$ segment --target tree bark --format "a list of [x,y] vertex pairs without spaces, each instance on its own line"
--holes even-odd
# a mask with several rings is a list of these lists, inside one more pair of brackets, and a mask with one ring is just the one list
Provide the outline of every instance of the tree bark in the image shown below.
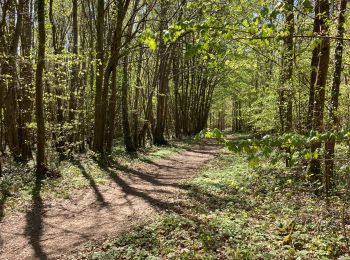
[[97,36],[96,45],[96,79],[95,83],[96,87],[95,98],[95,106],[94,127],[94,131],[93,150],[96,152],[103,152],[103,136],[104,134],[102,124],[103,124],[101,116],[101,109],[103,101],[102,98],[103,83],[104,57],[104,0],[98,0],[97,5],[96,31],[96,38]]
[[180,139],[181,135],[180,123],[179,104],[179,89],[180,85],[179,78],[179,55],[175,55],[175,54],[179,49],[179,48],[178,44],[176,44],[173,49],[174,52],[173,57],[173,72],[174,92],[174,111],[175,131],[175,137]]
[[16,13],[17,19],[8,54],[8,59],[4,66],[3,74],[10,76],[8,83],[8,90],[6,95],[5,104],[4,116],[5,126],[7,137],[7,143],[13,156],[17,160],[21,160],[21,150],[19,140],[18,128],[17,121],[19,114],[17,101],[18,89],[19,82],[18,81],[18,75],[17,62],[18,48],[22,30],[23,9],[24,5],[24,0],[20,0],[16,9]]
[[129,118],[128,97],[128,89],[129,85],[128,78],[128,58],[126,55],[123,60],[123,68],[122,89],[122,102],[121,100],[122,106],[122,121],[123,129],[124,143],[126,150],[128,153],[132,153],[136,152],[136,150],[132,140],[130,129]]
[[[306,130],[311,132],[312,128],[313,112],[314,108],[315,98],[315,86],[317,74],[319,58],[320,49],[320,45],[318,42],[317,45],[313,48],[312,52],[311,65],[311,75],[310,80],[309,93],[308,110],[306,124]],[[318,35],[320,32],[320,27],[319,6],[319,0],[316,0],[314,9],[315,9],[314,13],[315,17],[314,20],[313,31],[314,35]]]
[[[330,42],[329,38],[321,38],[320,41],[320,50],[318,66],[317,75],[315,85],[315,98],[313,110],[313,115],[312,122],[313,130],[320,132],[324,131],[324,115],[325,93],[326,84],[329,65],[330,51]],[[318,14],[320,18],[320,36],[328,36],[329,26],[327,23],[329,22],[329,12],[330,6],[329,1],[325,0],[319,0]],[[321,169],[320,158],[315,158],[311,160],[310,167],[310,172],[314,174],[317,179],[320,179]],[[321,142],[316,142],[318,143],[313,144],[311,148],[312,152],[314,152],[321,148]]]
[[139,108],[140,98],[140,94],[142,86],[141,76],[142,64],[143,51],[142,48],[140,48],[138,60],[137,69],[137,76],[135,94],[134,98],[133,111],[133,141],[135,148],[138,148],[140,144],[139,135],[139,117],[140,111],[139,113],[140,107]]
[[[166,45],[164,41],[160,35],[159,42],[159,56],[158,79],[157,106],[156,125],[154,131],[154,145],[165,145],[168,143],[164,136],[166,116],[167,112],[166,107],[168,87],[168,72],[169,70],[168,65],[168,60],[169,56]],[[160,4],[160,26],[159,30],[161,35],[166,28],[166,20],[165,22],[167,11],[166,4],[164,0],[162,0]]]
[[[58,72],[59,65],[58,62],[55,62],[54,67],[54,74],[53,85],[57,88],[56,93],[57,110],[56,121],[59,127],[54,134],[55,138],[55,145],[60,157],[60,159],[64,159],[66,156],[65,152],[66,144],[66,137],[65,128],[64,123],[65,125],[64,108],[64,87],[60,86],[60,82],[62,77]],[[56,23],[54,17],[53,4],[53,0],[50,0],[49,3],[49,15],[48,15],[51,27],[52,40],[52,44],[54,52],[53,55],[61,55],[63,50],[63,46],[61,44],[64,42],[60,38],[57,32],[57,28]]]
[[78,56],[79,52],[78,43],[78,1],[76,0],[72,0],[73,9],[72,14],[72,19],[73,23],[72,24],[73,44],[72,48],[73,58],[72,72],[72,76],[70,84],[70,88],[69,109],[69,121],[71,125],[72,129],[71,127],[73,133],[71,133],[69,139],[70,142],[74,142],[74,131],[78,131],[74,128],[76,128],[74,121],[75,117],[76,103],[76,90],[79,89],[79,69]]
[[30,143],[29,130],[27,126],[31,121],[31,112],[32,106],[31,95],[33,76],[33,71],[31,58],[32,42],[32,27],[31,0],[25,0],[23,10],[23,25],[21,39],[21,43],[22,53],[24,60],[21,70],[21,75],[25,82],[21,84],[20,91],[19,105],[20,111],[18,122],[19,128],[18,132],[19,138],[19,144],[21,151],[21,161],[27,161],[31,156],[31,148]]
[[[339,95],[341,79],[342,67],[343,47],[344,43],[343,39],[345,28],[344,30],[345,16],[346,8],[348,0],[340,0],[338,19],[337,34],[338,39],[336,45],[334,57],[334,63],[333,80],[331,92],[331,97],[329,113],[329,121],[328,130],[331,131],[337,130],[339,125],[339,119],[337,115],[338,108],[339,104]],[[334,160],[335,144],[335,140],[328,140],[325,145],[325,185],[327,193],[331,189],[332,185],[332,181],[334,174]]]
[[39,178],[45,173],[47,169],[45,163],[45,125],[44,112],[43,89],[43,75],[45,64],[45,45],[46,41],[45,24],[45,0],[37,0],[37,12],[38,34],[38,50],[37,59],[36,78],[35,83],[36,109],[37,131],[37,156],[36,160],[37,166],[37,174]]
[[116,70],[117,72],[117,68],[115,68],[112,73],[111,88],[111,93],[108,110],[108,126],[107,143],[107,147],[106,148],[108,153],[112,153],[114,134],[115,136],[115,117],[116,113],[117,95],[117,84],[116,79],[117,75]]
[[288,36],[284,38],[283,42],[282,61],[281,85],[280,96],[280,112],[281,120],[282,132],[291,132],[293,125],[293,109],[292,105],[293,95],[292,83],[293,69],[293,56],[294,46],[293,42],[294,30],[294,0],[285,0],[285,21],[286,29],[288,32]]

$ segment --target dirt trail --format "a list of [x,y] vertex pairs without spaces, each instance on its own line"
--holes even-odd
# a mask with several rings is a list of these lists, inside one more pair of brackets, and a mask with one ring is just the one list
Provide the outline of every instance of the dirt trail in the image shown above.
[[0,221],[0,259],[61,259],[78,251],[89,241],[101,241],[111,235],[115,236],[128,229],[134,224],[148,219],[157,212],[165,209],[176,210],[176,202],[185,189],[180,183],[194,175],[202,165],[217,154],[219,147],[213,144],[203,144],[194,146],[189,150],[166,159],[147,164],[143,163],[120,170],[116,170],[117,167],[110,166],[107,170],[110,175],[110,182],[102,187],[97,185],[90,179],[91,189],[80,192],[72,196],[71,200],[49,201],[43,201],[40,196],[40,183],[37,183],[36,191],[31,207],[26,212],[13,214]]

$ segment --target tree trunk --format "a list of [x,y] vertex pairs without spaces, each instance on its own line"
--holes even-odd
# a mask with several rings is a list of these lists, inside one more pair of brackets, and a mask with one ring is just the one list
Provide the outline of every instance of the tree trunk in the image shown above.
[[[323,120],[324,116],[325,90],[329,65],[330,51],[330,42],[329,38],[322,38],[320,44],[320,51],[318,67],[316,80],[315,85],[315,99],[313,111],[313,115],[312,122],[313,130],[320,132],[324,130]],[[319,0],[319,7],[318,12],[320,19],[320,36],[328,36],[328,32],[329,28],[328,24],[329,14],[329,2],[326,0]],[[320,158],[315,159],[315,158],[311,160],[310,167],[310,172],[314,174],[317,179],[320,179],[321,169]],[[321,148],[321,143],[318,142],[312,145],[311,149],[313,153],[314,152]]]
[[[309,93],[308,110],[306,124],[306,130],[311,132],[312,128],[313,112],[314,108],[315,96],[315,86],[317,74],[319,58],[320,50],[320,44],[316,44],[318,45],[313,48],[311,62],[311,76],[310,80]],[[319,0],[315,0],[315,16],[314,20],[313,31],[314,35],[318,35],[320,32],[320,27],[319,6]]]
[[[179,85],[180,87],[179,78],[179,56],[174,54],[173,57],[173,71],[174,91],[174,111],[175,131],[175,136],[176,138],[180,138],[181,136],[180,122],[179,107]],[[174,53],[179,50],[179,48],[177,44],[173,49]]]
[[45,126],[43,100],[43,75],[45,64],[45,45],[46,41],[45,26],[45,0],[37,0],[37,11],[38,33],[38,50],[37,59],[36,78],[35,85],[36,89],[35,93],[36,97],[36,109],[37,131],[37,172],[39,178],[45,173],[47,169],[45,165]]
[[112,73],[111,88],[111,93],[108,110],[108,127],[107,142],[107,146],[106,148],[108,153],[112,153],[114,134],[115,136],[115,120],[116,114],[117,94],[117,84],[116,80],[117,74],[116,75],[117,68],[115,68]]
[[[346,7],[348,0],[341,0],[339,8],[337,35],[338,39],[336,45],[334,59],[334,64],[333,81],[332,85],[330,106],[329,113],[329,123],[328,130],[333,131],[338,129],[339,124],[339,120],[337,114],[339,103],[339,93],[341,80],[342,64],[343,48],[344,40],[343,42],[344,31],[344,27]],[[325,183],[326,191],[328,192],[332,185],[331,181],[334,174],[334,160],[335,144],[335,140],[328,140],[325,145]]]
[[[65,153],[66,141],[65,125],[64,110],[64,87],[60,86],[61,76],[57,71],[59,67],[58,61],[54,63],[54,74],[53,85],[57,87],[56,93],[57,111],[56,121],[59,126],[57,130],[57,135],[55,135],[55,145],[60,157],[60,159],[64,159],[66,157]],[[53,0],[49,0],[49,19],[51,26],[52,41],[52,45],[54,50],[54,55],[62,55],[63,46],[59,43],[63,42],[57,37],[57,27],[55,23],[54,17],[53,4]]]
[[[284,0],[285,6],[285,24],[288,36],[283,39],[282,61],[282,65],[280,82],[281,86],[280,93],[280,114],[281,128],[282,132],[291,132],[293,127],[293,104],[292,106],[293,98],[293,80],[292,78],[293,74],[294,42],[293,44],[294,28],[294,0]],[[290,161],[287,157],[286,162],[286,166],[289,167]],[[289,153],[289,149],[286,149],[286,152]]]
[[285,113],[283,116],[285,119],[285,129],[282,131],[291,132],[293,125],[293,109],[292,105],[293,97],[292,78],[293,74],[293,60],[294,54],[293,56],[294,46],[293,42],[294,30],[294,0],[285,0],[285,8],[286,22],[285,22],[288,32],[288,36],[284,38],[283,49],[281,84],[284,84],[283,88],[283,95],[285,95],[287,100],[283,98],[285,103],[280,105],[286,108],[284,109]]
[[104,0],[98,0],[97,5],[96,31],[97,36],[96,45],[96,79],[95,106],[94,127],[94,131],[93,150],[96,152],[103,152],[103,137],[104,133],[102,127],[101,109],[103,101],[102,98],[103,81],[104,57]]
[[19,115],[18,107],[17,103],[18,87],[18,81],[17,60],[18,48],[21,35],[22,31],[22,22],[23,14],[24,0],[20,0],[18,4],[16,13],[17,19],[8,54],[8,58],[7,63],[4,64],[4,74],[10,76],[8,83],[8,89],[5,101],[5,105],[4,116],[5,126],[7,137],[7,143],[9,147],[12,154],[16,160],[21,160],[21,150],[19,140],[17,120]]
[[134,146],[131,135],[130,130],[129,119],[128,98],[128,89],[129,85],[128,78],[128,58],[129,57],[125,56],[123,62],[123,67],[122,88],[122,102],[121,100],[122,106],[122,119],[123,129],[124,143],[126,150],[128,153],[132,153],[136,152],[135,146]]
[[21,161],[27,161],[31,156],[31,151],[30,144],[29,129],[27,129],[27,124],[31,123],[31,112],[32,106],[31,95],[33,76],[33,71],[31,58],[32,42],[32,25],[31,4],[31,0],[25,0],[23,11],[23,25],[21,39],[21,43],[22,53],[24,60],[21,70],[21,76],[26,81],[22,85],[20,89],[20,96],[19,100],[20,116],[18,121],[19,128],[18,132],[19,138],[19,144],[21,151]]
[[74,121],[75,117],[76,103],[76,99],[75,94],[76,96],[76,91],[79,87],[79,74],[78,51],[78,1],[76,0],[72,0],[73,9],[72,14],[72,22],[73,46],[72,51],[73,55],[72,76],[70,84],[70,88],[69,109],[69,122],[71,125],[72,133],[70,133],[69,141],[74,143],[74,131],[77,131]]
[[[168,54],[167,47],[161,35],[159,39],[159,56],[158,79],[158,84],[157,103],[157,107],[156,124],[154,132],[154,145],[166,145],[167,142],[164,136],[166,116],[167,110],[166,112],[166,107],[168,87]],[[164,0],[162,0],[160,4],[160,26],[159,30],[162,36],[163,29],[166,29],[166,20],[165,22],[167,11]]]
[[140,98],[140,93],[142,86],[141,76],[142,64],[143,51],[144,50],[140,49],[139,54],[139,56],[137,68],[137,76],[135,93],[133,109],[133,142],[135,147],[138,148],[140,144],[139,135],[139,113],[140,106],[139,108]]

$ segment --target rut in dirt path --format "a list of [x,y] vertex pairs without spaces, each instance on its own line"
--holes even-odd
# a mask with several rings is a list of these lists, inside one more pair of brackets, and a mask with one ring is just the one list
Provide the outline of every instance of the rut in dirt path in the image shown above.
[[193,177],[198,171],[201,166],[216,155],[219,149],[218,145],[206,143],[194,146],[189,150],[166,159],[144,164],[144,163],[121,169],[117,166],[111,166],[106,169],[111,179],[108,185],[98,186],[93,179],[85,169],[83,165],[79,165],[85,178],[89,181],[91,188],[73,195],[70,200],[52,201],[44,201],[40,195],[41,183],[37,182],[32,194],[32,206],[24,213],[17,213],[4,218],[0,223],[0,259],[60,259],[77,251],[90,241],[101,241],[107,237],[115,236],[131,228],[133,224],[147,220],[157,212],[167,209],[177,211],[176,202],[185,189],[181,184],[183,180]]

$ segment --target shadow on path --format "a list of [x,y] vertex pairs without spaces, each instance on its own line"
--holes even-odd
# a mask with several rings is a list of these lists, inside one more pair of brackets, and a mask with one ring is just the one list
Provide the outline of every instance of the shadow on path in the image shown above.
[[[173,211],[177,213],[181,213],[183,211],[173,203],[170,203],[160,199],[155,198],[151,196],[146,192],[139,189],[135,188],[130,185],[124,180],[115,172],[108,168],[109,167],[104,166],[104,170],[108,173],[110,177],[122,190],[125,195],[123,196],[127,197],[128,195],[140,198],[150,205],[158,209],[163,210],[169,210]],[[168,185],[166,184],[161,183],[153,178],[154,179],[148,179],[147,177],[147,180],[155,185]]]
[[79,160],[74,160],[73,162],[80,170],[83,176],[89,183],[95,194],[95,196],[98,202],[101,206],[108,206],[108,204],[102,194],[98,187],[98,186],[92,176],[87,172],[85,167],[83,166]]
[[[180,188],[180,189],[184,187],[182,184],[174,182],[170,183],[168,183],[162,182],[160,177],[154,174],[150,174],[146,172],[144,172],[130,168],[126,166],[118,165],[114,165],[115,168],[119,170],[133,175],[144,181],[148,182],[151,184],[158,186],[171,186],[176,188]],[[178,168],[173,167],[171,168],[176,170]],[[161,169],[159,166],[158,169]]]
[[43,207],[44,209],[43,202],[41,195],[42,179],[36,178],[35,185],[32,191],[32,205],[31,209],[27,211],[26,216],[26,222],[25,235],[29,238],[29,242],[35,253],[36,258],[43,260],[48,259],[46,254],[43,249],[40,241],[42,236],[43,230],[43,213],[44,215]]
[[[109,178],[108,185],[100,186],[90,171],[89,165],[83,161],[73,161],[74,165],[80,169],[82,175],[90,186],[82,196],[80,190],[71,202],[67,201],[47,201],[43,199],[45,183],[42,179],[37,179],[31,193],[32,200],[26,212],[17,217],[0,219],[1,226],[4,222],[5,229],[0,231],[0,258],[9,259],[63,259],[61,255],[72,254],[88,241],[101,238],[112,233],[121,233],[128,229],[133,223],[138,223],[157,212],[164,210],[182,214],[188,212],[190,205],[182,202],[182,197],[190,186],[183,181],[192,177],[201,166],[212,157],[204,153],[212,149],[204,146],[201,153],[201,147],[193,147],[194,152],[187,152],[162,160],[155,161],[154,165],[137,164],[129,166],[123,165],[116,160],[107,159],[96,161]],[[198,204],[203,204],[212,196],[198,195],[206,201],[199,201]],[[6,198],[0,196],[0,214],[3,210],[1,206]],[[211,200],[211,204],[217,204],[220,198],[216,200]],[[101,208],[101,205],[107,205],[107,207]]]

